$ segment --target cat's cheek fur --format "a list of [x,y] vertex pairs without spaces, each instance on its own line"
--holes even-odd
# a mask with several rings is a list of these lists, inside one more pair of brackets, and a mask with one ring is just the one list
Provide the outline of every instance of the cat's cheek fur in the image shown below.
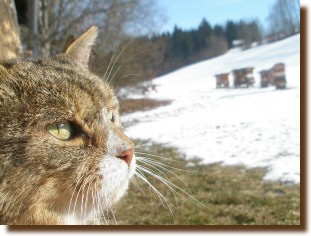
[[120,199],[128,189],[129,182],[135,171],[135,159],[129,166],[122,160],[113,156],[105,156],[100,163],[100,171],[103,177],[102,181],[101,192],[102,199],[106,203],[108,207],[115,203],[119,201]]

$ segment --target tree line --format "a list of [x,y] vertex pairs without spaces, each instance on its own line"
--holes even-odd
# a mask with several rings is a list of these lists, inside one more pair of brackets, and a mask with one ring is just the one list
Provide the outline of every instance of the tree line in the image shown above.
[[[69,35],[77,36],[91,25],[97,25],[100,29],[99,39],[95,49],[95,59],[92,68],[98,74],[107,78],[114,86],[122,86],[149,80],[189,64],[220,55],[237,45],[247,48],[254,42],[260,43],[263,39],[278,40],[299,32],[300,27],[299,0],[275,0],[271,8],[268,20],[268,28],[264,29],[257,20],[243,21],[233,21],[229,20],[223,24],[211,25],[205,18],[195,29],[185,30],[176,25],[172,32],[157,33],[160,26],[164,21],[161,8],[156,0],[51,0],[11,0],[8,2],[15,2],[23,51],[30,51],[34,57],[52,55],[62,50],[64,43]],[[0,19],[2,23],[7,19],[2,19],[5,15],[1,14]],[[8,5],[6,1],[0,0],[3,6]]]
[[120,51],[127,51],[118,57],[118,61],[114,64],[116,71],[112,82],[116,85],[123,85],[144,80],[148,80],[167,73],[189,64],[197,62],[206,59],[221,55],[234,46],[235,41],[239,40],[241,46],[247,47],[254,42],[261,42],[263,36],[260,24],[256,20],[247,22],[242,20],[238,22],[228,21],[225,26],[217,25],[213,26],[204,18],[197,28],[189,30],[183,30],[176,25],[172,33],[168,32],[151,36],[143,36],[134,38],[130,38],[124,41],[122,45],[117,48],[115,52],[110,52],[110,54],[100,56],[95,66],[100,74],[104,74],[106,66],[101,66],[103,62],[107,66],[111,58]]

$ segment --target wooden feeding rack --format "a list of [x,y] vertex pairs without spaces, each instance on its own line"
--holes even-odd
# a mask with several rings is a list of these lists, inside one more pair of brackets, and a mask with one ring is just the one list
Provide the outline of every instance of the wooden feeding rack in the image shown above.
[[228,88],[229,86],[229,73],[221,73],[223,74],[219,74],[215,75],[216,79],[216,88],[222,88],[220,87]]
[[259,71],[260,75],[260,85],[262,88],[267,87],[271,84],[273,84],[273,80],[272,73],[271,69],[266,69],[268,70],[263,70]]
[[285,75],[285,64],[283,63],[277,63],[272,67],[271,71],[273,79],[273,85],[276,86],[277,89],[282,89],[286,88],[286,83],[287,83]]
[[242,86],[243,85],[247,86],[245,87],[253,86],[254,82],[255,82],[253,74],[254,67],[248,67],[244,68],[236,69],[232,71],[234,79],[234,87],[237,88]]
[[270,85],[276,86],[277,89],[282,89],[286,88],[286,84],[287,82],[285,76],[285,64],[283,63],[276,63],[272,68],[265,70],[259,71],[261,78],[261,79],[260,83],[261,87],[267,87]]

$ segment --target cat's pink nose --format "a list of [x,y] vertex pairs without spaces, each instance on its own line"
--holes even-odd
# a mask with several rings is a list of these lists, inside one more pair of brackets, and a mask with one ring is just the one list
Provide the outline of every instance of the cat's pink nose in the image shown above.
[[124,160],[129,166],[133,158],[134,154],[134,148],[130,148],[132,149],[129,149],[125,151],[122,152],[121,155],[117,156],[119,158],[123,160]]

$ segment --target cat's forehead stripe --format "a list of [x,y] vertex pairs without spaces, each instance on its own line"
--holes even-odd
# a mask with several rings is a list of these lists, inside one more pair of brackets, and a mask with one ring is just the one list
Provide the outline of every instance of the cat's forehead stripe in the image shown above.
[[65,77],[59,79],[69,82],[71,86],[75,85],[82,91],[86,92],[92,99],[96,103],[100,104],[100,107],[109,106],[108,102],[116,103],[113,98],[114,96],[112,91],[110,87],[106,84],[99,78],[83,68],[79,68],[79,70],[71,64],[74,62],[66,60],[61,57],[56,61],[56,65],[52,66],[61,76]]

